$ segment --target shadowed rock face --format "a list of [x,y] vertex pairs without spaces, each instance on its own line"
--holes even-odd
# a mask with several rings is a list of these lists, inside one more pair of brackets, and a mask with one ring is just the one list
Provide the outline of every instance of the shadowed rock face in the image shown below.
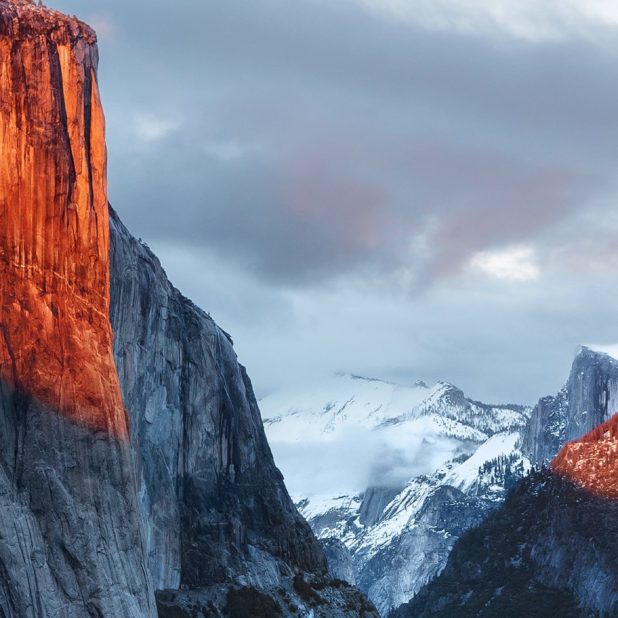
[[532,461],[540,465],[547,464],[553,459],[565,443],[578,439],[609,419],[618,409],[618,360],[583,346],[574,359],[569,377],[563,389],[555,396],[546,397],[540,400],[533,412],[523,438],[522,450],[529,456]]
[[317,541],[292,504],[268,446],[250,380],[237,359],[229,336],[170,284],[156,257],[129,234],[116,216],[112,214],[112,320],[116,334],[115,347],[118,370],[130,418],[140,480],[140,495],[151,570],[157,589],[174,588],[181,584],[195,587],[236,580],[256,586],[275,585],[282,577],[293,575],[295,571],[326,573],[326,562]]
[[126,443],[71,422],[23,392],[15,391],[4,383],[0,387],[0,439],[2,455],[0,470],[0,615],[15,618],[45,617],[128,616],[144,617],[155,615],[153,592],[144,557],[141,528],[136,498],[131,454]]
[[327,538],[320,541],[322,547],[328,562],[329,571],[334,578],[344,581],[351,585],[357,585],[352,555],[345,545],[339,540],[335,538]]
[[569,409],[569,381],[555,396],[548,396],[540,399],[534,409],[523,435],[522,444],[522,450],[529,458],[531,462],[542,465],[550,461],[565,442],[567,418]]
[[410,602],[395,613],[396,618],[452,617],[553,616],[580,618],[591,616],[615,616],[618,609],[618,502],[595,496],[564,478],[546,470],[522,481],[509,496],[504,506],[489,516],[479,527],[468,532],[457,542],[442,574],[427,586]]

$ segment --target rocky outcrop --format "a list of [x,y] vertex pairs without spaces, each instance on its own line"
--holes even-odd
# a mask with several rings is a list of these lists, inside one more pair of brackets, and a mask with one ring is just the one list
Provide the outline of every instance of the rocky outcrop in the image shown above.
[[592,420],[603,421],[616,406],[616,381],[618,362],[606,355],[583,348],[576,357],[566,388],[555,398],[543,398],[534,411],[524,445],[541,465],[558,450],[557,442],[561,437],[577,435],[575,439],[564,444],[550,466],[522,481],[508,497],[504,506],[456,543],[443,573],[426,586],[414,599],[395,614],[396,618],[435,616],[501,616],[507,611],[512,615],[561,616],[616,616],[618,610],[618,414],[581,436]]
[[520,483],[508,497],[503,507],[491,515],[477,528],[465,534],[455,545],[442,574],[427,585],[411,602],[396,613],[396,618],[432,616],[500,616],[507,612],[511,615],[562,616],[615,616],[618,612],[618,417],[612,415],[618,406],[618,361],[606,354],[582,347],[575,358],[567,384],[557,396],[541,399],[533,412],[522,441],[523,451],[543,469]]
[[570,442],[563,447],[552,463],[552,468],[556,473],[596,496],[613,500],[618,500],[618,413],[612,418],[578,440]]
[[566,427],[568,422],[569,402],[568,383],[557,395],[545,397],[539,400],[533,411],[522,438],[522,451],[527,454],[530,460],[538,465],[542,465],[550,461],[560,449],[566,439]]
[[358,513],[359,522],[364,526],[372,526],[379,522],[385,510],[393,499],[394,500],[399,492],[399,488],[381,487],[369,487],[363,494]]
[[352,555],[348,548],[338,539],[334,538],[329,538],[319,541],[324,551],[328,564],[330,574],[335,578],[346,582],[352,585],[357,585],[356,578]]
[[341,580],[331,580],[315,579],[310,576],[298,575],[291,579],[282,580],[279,586],[259,589],[251,586],[230,585],[209,587],[191,591],[169,591],[158,595],[159,618],[341,618],[380,618],[375,608],[360,591]]
[[607,420],[618,410],[618,361],[607,354],[582,346],[575,357],[569,377],[563,389],[554,397],[546,397],[541,399],[533,411],[522,441],[522,449],[535,464],[542,465],[549,463],[565,443],[579,438]]
[[604,353],[597,352],[587,347],[582,347],[574,361],[568,383],[569,398],[568,402],[569,410],[564,441],[571,441],[579,438],[607,420],[618,410],[618,360]]

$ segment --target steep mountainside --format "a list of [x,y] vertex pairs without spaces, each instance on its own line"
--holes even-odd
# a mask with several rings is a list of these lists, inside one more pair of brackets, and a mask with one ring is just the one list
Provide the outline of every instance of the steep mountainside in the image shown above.
[[104,123],[96,85],[97,48],[94,32],[79,21],[25,0],[0,0],[0,279],[0,615],[9,618],[134,618],[160,616],[294,616],[337,617],[376,616],[376,611],[360,592],[329,575],[323,550],[292,503],[272,459],[248,376],[237,360],[229,337],[206,315],[171,286],[155,257],[129,234],[114,214],[110,222],[106,191]]
[[328,556],[335,570],[352,561],[354,580],[371,598],[383,614],[405,602],[443,568],[455,540],[467,529],[478,524],[487,513],[501,504],[507,490],[530,468],[517,446],[529,412],[519,406],[489,406],[467,399],[458,388],[442,382],[430,388],[421,382],[408,386],[341,374],[303,393],[279,393],[262,400],[267,435],[300,508],[320,540],[336,539],[346,545],[350,558],[340,552]]
[[457,542],[442,574],[421,591],[412,601],[395,612],[393,618],[446,617],[450,618],[520,616],[546,618],[557,616],[562,618],[596,616],[615,616],[618,610],[618,503],[597,497],[560,476],[544,471],[525,479],[507,499],[504,507],[490,515],[482,525],[468,532]]
[[533,411],[529,422],[524,432],[522,443],[522,451],[536,464],[543,465],[550,461],[566,441],[566,428],[568,420],[569,400],[569,381],[555,396],[548,396],[540,399]]
[[[501,508],[478,527],[464,535],[455,546],[443,573],[396,613],[397,618],[432,616],[494,616],[513,615],[542,616],[616,616],[618,610],[618,415],[614,415],[585,435],[565,444],[551,464],[551,469],[545,469],[520,483]],[[534,409],[527,436],[537,436],[541,444],[529,443],[531,452],[538,454],[541,464],[554,453],[557,436],[568,436],[588,426],[590,417],[603,422],[615,405],[616,361],[605,354],[582,348],[575,360],[567,385],[558,398],[546,398]],[[547,432],[539,431],[541,419],[554,418]]]
[[116,335],[115,348],[120,380],[130,418],[139,482],[140,505],[144,520],[150,568],[156,589],[197,588],[233,581],[262,588],[274,587],[299,572],[326,575],[324,553],[288,496],[281,474],[274,465],[250,382],[243,367],[239,365],[229,337],[209,317],[171,286],[155,256],[129,234],[112,212],[112,321]]
[[568,380],[558,395],[541,399],[533,411],[529,424],[525,431],[522,448],[531,461],[540,465],[549,463],[564,444],[580,437],[606,421],[618,410],[618,361],[607,353],[582,346],[575,357]]

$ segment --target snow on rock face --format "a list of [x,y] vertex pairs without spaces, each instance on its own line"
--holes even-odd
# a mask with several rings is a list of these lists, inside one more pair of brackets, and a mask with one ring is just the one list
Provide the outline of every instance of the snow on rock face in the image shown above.
[[518,442],[520,438],[520,433],[505,433],[495,435],[490,438],[477,449],[474,454],[461,464],[455,467],[448,473],[444,479],[445,483],[457,488],[464,492],[470,490],[474,485],[479,482],[481,477],[479,471],[486,463],[491,461],[509,457],[516,452]]
[[347,375],[337,375],[303,393],[286,392],[269,396],[261,402],[266,431],[277,462],[300,509],[320,539],[339,539],[351,553],[356,581],[383,614],[405,602],[441,570],[456,539],[502,501],[507,489],[529,469],[529,462],[517,448],[523,427],[528,423],[529,410],[518,406],[490,406],[467,399],[461,390],[443,381],[429,387],[421,383],[404,385]]
[[611,357],[616,360],[618,360],[618,344],[612,344],[608,345],[588,345],[582,346],[578,354],[586,350],[586,349],[599,354],[605,354]]

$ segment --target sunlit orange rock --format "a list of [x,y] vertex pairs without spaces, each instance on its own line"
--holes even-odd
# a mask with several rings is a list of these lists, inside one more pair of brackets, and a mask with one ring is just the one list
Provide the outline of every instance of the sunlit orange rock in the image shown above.
[[607,422],[599,426],[579,440],[566,444],[552,463],[552,467],[556,472],[596,495],[613,499],[618,499],[618,413]]
[[112,352],[112,334],[109,318],[109,233],[104,122],[97,85],[97,53],[95,32],[76,19],[23,0],[0,0],[0,378],[72,421],[123,438],[127,436],[127,422]]

